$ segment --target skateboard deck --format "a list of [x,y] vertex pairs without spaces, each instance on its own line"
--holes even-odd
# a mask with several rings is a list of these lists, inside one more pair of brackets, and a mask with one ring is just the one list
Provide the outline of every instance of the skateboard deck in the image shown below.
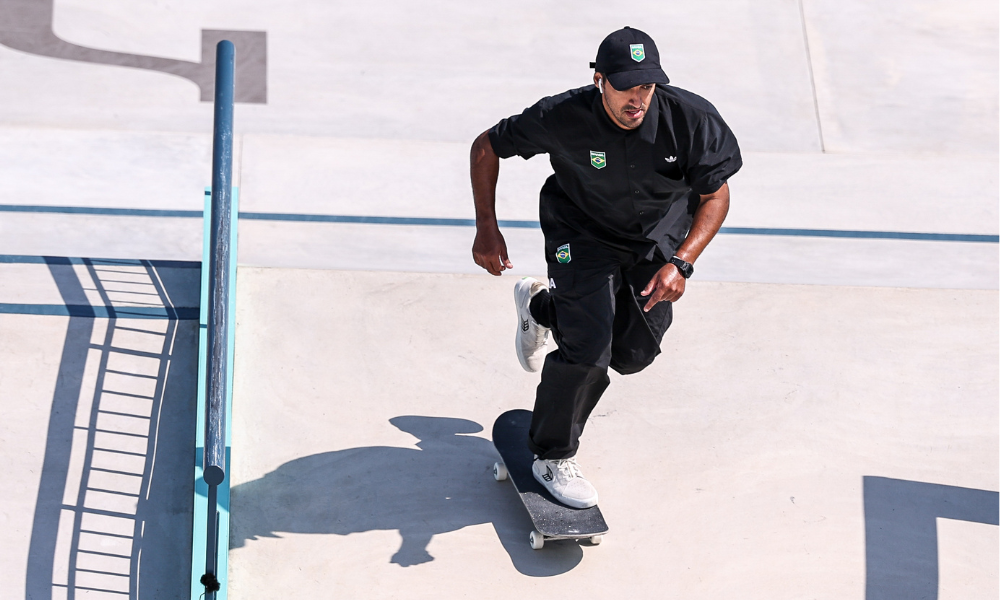
[[589,539],[594,544],[600,543],[608,527],[598,506],[582,509],[571,508],[557,501],[533,476],[531,468],[534,457],[527,445],[528,434],[532,413],[526,410],[514,410],[503,413],[496,421],[492,432],[494,444],[503,461],[494,465],[494,476],[499,482],[509,478],[517,491],[536,529],[530,536],[531,547],[540,549],[546,540],[567,539]]

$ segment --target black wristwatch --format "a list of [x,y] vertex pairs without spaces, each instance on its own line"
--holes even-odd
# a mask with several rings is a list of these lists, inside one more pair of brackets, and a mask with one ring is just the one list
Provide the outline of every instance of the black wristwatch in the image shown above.
[[675,265],[678,269],[681,275],[686,279],[690,278],[694,272],[694,268],[692,264],[676,256],[670,258],[669,262]]

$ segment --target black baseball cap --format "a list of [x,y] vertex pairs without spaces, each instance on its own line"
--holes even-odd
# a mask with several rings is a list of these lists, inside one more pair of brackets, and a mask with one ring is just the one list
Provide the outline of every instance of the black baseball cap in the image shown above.
[[669,79],[660,67],[659,56],[655,43],[650,36],[639,30],[627,26],[608,35],[600,44],[595,62],[590,63],[591,68],[605,75],[612,86],[618,90],[626,90],[638,85],[653,84],[669,84]]

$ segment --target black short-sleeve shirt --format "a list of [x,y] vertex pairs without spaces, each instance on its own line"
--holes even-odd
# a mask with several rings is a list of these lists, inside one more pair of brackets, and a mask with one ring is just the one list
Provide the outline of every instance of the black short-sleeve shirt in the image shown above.
[[657,245],[668,258],[686,237],[701,194],[714,193],[742,167],[742,161],[737,140],[713,105],[697,95],[673,86],[657,86],[642,124],[632,131],[619,128],[605,112],[599,90],[591,85],[543,99],[520,114],[500,121],[488,134],[494,152],[503,159],[516,155],[526,159],[541,153],[548,153],[554,173],[545,183],[540,194],[540,221],[547,240],[566,234],[566,230],[604,244],[650,256]]

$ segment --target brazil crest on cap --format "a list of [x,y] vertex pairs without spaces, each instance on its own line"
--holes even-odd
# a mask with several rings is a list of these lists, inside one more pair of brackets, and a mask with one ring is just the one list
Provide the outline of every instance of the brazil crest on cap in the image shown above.
[[590,157],[592,166],[598,169],[603,169],[606,165],[606,157],[604,152],[590,151]]
[[637,62],[641,62],[645,58],[645,54],[643,44],[630,44],[631,58]]

